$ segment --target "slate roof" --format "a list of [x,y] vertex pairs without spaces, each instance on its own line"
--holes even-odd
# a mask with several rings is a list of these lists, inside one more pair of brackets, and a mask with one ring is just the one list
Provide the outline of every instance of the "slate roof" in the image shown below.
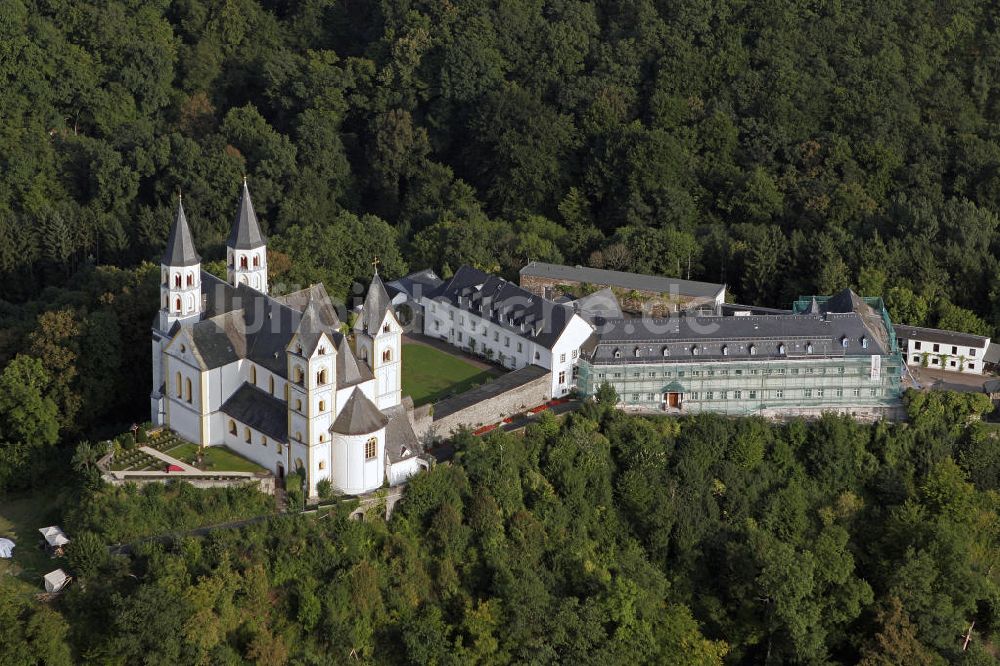
[[241,197],[236,218],[227,243],[227,247],[244,250],[255,249],[264,246],[265,240],[260,228],[252,203],[246,180],[244,179]]
[[386,427],[386,440],[385,451],[390,463],[395,464],[412,457],[417,457],[424,453],[423,448],[413,430],[404,405],[400,404],[384,410],[384,414],[388,417],[388,423]]
[[896,324],[894,328],[898,337],[909,340],[918,340],[953,345],[968,346],[983,349],[989,342],[990,338],[982,336],[946,330]]
[[576,313],[590,323],[594,323],[598,318],[611,319],[624,317],[623,311],[618,300],[610,288],[605,288],[575,300],[570,303]]
[[243,284],[234,287],[203,270],[202,275],[202,290],[205,318],[191,326],[195,346],[209,368],[221,367],[239,358],[248,358],[281,377],[287,377],[286,349],[293,335],[305,319],[309,339],[318,339],[318,330],[325,330],[336,346],[342,336],[332,324],[340,322],[325,295],[325,291],[312,290],[312,311],[307,315],[283,303],[281,299],[270,297]]
[[545,278],[557,281],[568,281],[662,293],[675,293],[679,295],[703,298],[716,298],[726,285],[610,270],[592,268],[580,266],[567,266],[533,261],[521,269],[520,275]]
[[336,367],[338,387],[343,388],[373,379],[373,373],[367,364],[358,361],[347,340],[341,335],[336,344],[338,355]]
[[165,252],[160,263],[164,265],[178,267],[185,267],[194,266],[200,263],[201,259],[196,250],[183,207],[182,202],[179,197],[176,216],[170,230]]
[[[606,321],[598,327],[598,344],[589,358],[595,364],[619,364],[689,362],[696,360],[745,360],[753,358],[861,357],[890,354],[887,336],[873,336],[863,315],[855,312],[831,314],[756,315],[733,317],[675,317],[667,319],[623,319]],[[784,345],[784,354],[778,348]]]
[[444,282],[432,269],[424,269],[385,284],[391,295],[402,293],[414,300],[418,300],[422,297],[432,298]]
[[329,430],[332,432],[345,435],[360,435],[373,433],[386,426],[390,420],[364,394],[360,388],[355,388]]
[[984,361],[987,363],[1000,364],[1000,344],[998,344],[991,342],[984,355]]
[[541,297],[519,286],[504,279],[464,265],[455,274],[452,279],[442,286],[433,300],[449,303],[456,307],[474,314],[518,335],[531,339],[546,347],[551,347],[558,340],[575,313],[571,304],[560,304]]
[[275,440],[283,442],[287,442],[287,405],[277,398],[262,390],[248,383],[244,383],[222,406],[220,411],[234,419],[254,429]]
[[391,310],[392,306],[390,297],[380,276],[376,272],[374,274],[363,305],[361,314],[355,323],[354,329],[373,335],[381,324],[385,316],[386,311]]

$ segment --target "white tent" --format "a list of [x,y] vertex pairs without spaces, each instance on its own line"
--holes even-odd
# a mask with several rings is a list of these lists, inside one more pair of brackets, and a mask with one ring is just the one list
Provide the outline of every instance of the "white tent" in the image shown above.
[[11,558],[13,555],[13,550],[16,544],[12,540],[5,538],[0,538],[0,558]]
[[64,588],[71,578],[60,568],[45,575],[43,578],[46,591],[50,593],[57,592]]
[[49,546],[55,548],[63,546],[69,543],[69,540],[59,526],[51,526],[49,527],[41,528],[39,531],[41,532]]

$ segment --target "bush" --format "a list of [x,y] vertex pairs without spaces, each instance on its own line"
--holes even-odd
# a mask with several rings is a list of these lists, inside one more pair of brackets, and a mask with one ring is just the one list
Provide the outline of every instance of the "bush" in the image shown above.
[[92,532],[86,530],[74,538],[66,547],[67,562],[72,572],[80,579],[87,579],[93,577],[106,562],[108,558],[108,551],[99,536]]
[[320,480],[317,484],[317,493],[320,499],[326,500],[332,498],[333,494],[333,489],[331,481],[328,478]]
[[146,444],[148,441],[148,435],[146,429],[141,426],[136,430],[135,439],[136,443],[141,444]]
[[125,433],[119,437],[122,450],[129,451],[134,449],[136,443],[134,438],[131,433]]

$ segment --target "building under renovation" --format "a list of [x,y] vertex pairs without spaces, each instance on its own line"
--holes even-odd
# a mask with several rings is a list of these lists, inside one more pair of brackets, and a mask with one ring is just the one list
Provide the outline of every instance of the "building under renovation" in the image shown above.
[[709,411],[736,414],[789,415],[837,411],[879,417],[898,407],[901,390],[902,359],[888,314],[880,298],[861,298],[848,289],[832,297],[809,297],[798,300],[789,314],[703,317],[677,316],[665,319],[620,318],[596,322],[596,330],[580,358],[577,385],[583,395],[593,395],[605,381],[615,388],[623,407],[679,413]]

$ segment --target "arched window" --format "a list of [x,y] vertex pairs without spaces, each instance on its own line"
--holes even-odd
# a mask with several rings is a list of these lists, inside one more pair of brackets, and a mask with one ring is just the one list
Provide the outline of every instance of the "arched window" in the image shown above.
[[382,356],[382,361],[385,362],[390,362],[392,359],[392,350],[390,349],[385,349]]
[[295,402],[295,410],[301,412],[302,410],[302,400],[297,398]]
[[369,361],[368,360],[368,351],[366,347],[362,347],[361,350],[361,360],[365,362]]
[[250,369],[250,380],[252,384],[256,385],[257,381],[257,374],[255,365],[251,364]]
[[320,471],[321,470],[325,470],[326,466],[326,465],[325,461],[321,460],[320,459],[318,467]]
[[841,341],[842,347],[847,348],[849,344],[849,341],[847,336],[846,335],[841,338]]
[[634,350],[634,356],[636,357],[640,357],[642,354],[641,348],[637,347]]
[[757,351],[756,346],[751,344],[750,346],[749,344],[749,354],[752,356],[756,355]]
[[248,263],[247,258],[245,255],[240,257],[240,268],[244,269],[248,268]]
[[250,429],[249,428],[245,428],[244,438],[246,443],[251,443],[252,439],[252,434]]
[[667,357],[670,355],[669,349],[667,347],[663,347],[662,352],[662,356]]
[[368,439],[365,445],[365,456],[366,460],[370,460],[376,458],[377,448],[377,437],[373,437]]
[[383,333],[389,333],[390,331],[390,325],[389,323],[385,323],[383,327]]
[[304,469],[304,467],[303,462],[301,458],[296,458],[295,465],[296,465],[296,469]]
[[236,424],[234,420],[230,419],[228,423],[228,430],[231,435],[236,436],[237,434],[237,428]]
[[302,368],[298,366],[296,366],[293,371],[293,377],[295,383],[301,386],[304,384],[304,374]]
[[728,346],[726,345],[722,345],[721,350],[722,355],[727,356],[728,354]]
[[182,302],[180,297],[177,297],[175,303],[175,308],[178,313],[182,312]]
[[322,443],[326,441],[326,436],[324,433],[320,433],[319,437],[319,441]]
[[176,382],[175,380],[176,388],[176,396],[178,399],[182,397],[182,380],[181,373],[177,371],[176,376]]
[[[301,442],[302,440],[302,436],[300,431],[296,431],[296,440]],[[297,467],[301,467],[301,460],[297,460]]]
[[700,350],[698,346],[697,345],[693,345],[691,349],[692,356],[693,355],[698,355],[700,354]]
[[194,278],[193,273],[189,272],[186,277],[186,285],[189,287],[193,286],[194,282]]
[[779,343],[778,348],[778,354],[782,356],[786,355],[786,348],[784,343]]
[[181,287],[181,277],[179,273],[176,273],[174,277],[174,283],[175,287]]
[[322,412],[326,411],[326,404],[324,400],[320,400],[319,403],[319,411]]
[[265,447],[267,447],[268,443],[267,437],[262,435],[261,438],[261,445]]
[[811,342],[807,342],[805,348],[807,354],[809,354],[813,353],[813,345]]
[[317,374],[317,383],[320,385],[325,385],[327,382],[327,373],[326,369],[321,369]]
[[272,396],[273,395],[275,390],[275,386],[274,377],[270,375],[269,380],[269,392]]
[[613,353],[615,359],[621,358],[621,352],[619,349],[615,349]]
[[253,267],[257,268],[260,264],[260,260],[258,255],[255,254],[253,257]]
[[185,400],[190,404],[192,401],[192,383],[190,378],[185,378]]

